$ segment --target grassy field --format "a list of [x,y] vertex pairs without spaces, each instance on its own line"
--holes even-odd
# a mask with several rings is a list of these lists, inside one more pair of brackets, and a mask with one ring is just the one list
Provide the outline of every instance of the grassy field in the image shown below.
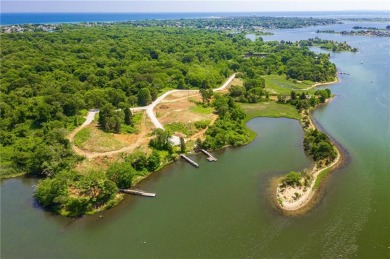
[[262,77],[265,79],[266,87],[266,89],[270,90],[271,95],[272,94],[289,94],[293,90],[297,92],[302,92],[298,89],[305,89],[311,87],[314,83],[315,82],[308,81],[298,82],[291,79],[287,80],[285,76],[279,75],[266,75]]
[[85,143],[89,140],[92,134],[91,129],[87,128],[83,128],[76,134],[74,138],[74,142],[76,146],[82,148]]
[[198,105],[190,107],[190,109],[191,111],[196,113],[203,114],[207,115],[212,113],[214,110],[214,108],[212,107],[204,107],[200,105]]
[[291,105],[287,104],[281,104],[274,102],[267,102],[267,103],[245,104],[240,104],[243,109],[247,115],[246,120],[247,121],[248,121],[253,118],[258,117],[268,117],[279,118],[283,117],[288,118],[300,120],[300,115],[295,107]]
[[135,113],[132,118],[133,124],[133,126],[127,125],[123,123],[121,125],[121,130],[120,132],[124,134],[128,133],[130,134],[134,133],[138,134],[140,129],[141,120],[142,120],[143,113]]
[[190,136],[195,133],[196,129],[194,124],[192,123],[172,122],[174,123],[171,123],[164,125],[166,129],[167,129],[174,133],[175,132],[179,132],[185,134],[186,136]]
[[95,152],[105,152],[120,149],[126,146],[127,144],[115,138],[113,133],[108,133],[96,128],[93,126],[88,126],[77,133],[74,138],[74,142],[77,147],[90,151]]

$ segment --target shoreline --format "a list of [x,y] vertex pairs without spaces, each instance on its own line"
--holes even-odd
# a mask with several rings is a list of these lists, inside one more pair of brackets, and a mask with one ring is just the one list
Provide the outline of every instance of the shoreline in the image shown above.
[[[345,161],[345,155],[343,150],[334,138],[330,136],[323,130],[322,130],[329,138],[337,154],[336,157],[332,163],[322,168],[317,168],[317,164],[314,165],[309,174],[313,177],[308,188],[304,187],[303,193],[296,199],[288,201],[287,198],[282,199],[282,192],[280,186],[280,181],[282,177],[278,178],[276,183],[275,181],[273,185],[276,190],[273,201],[274,200],[278,208],[288,214],[300,214],[304,213],[317,203],[320,190],[319,190],[327,176],[339,168]],[[321,131],[322,127],[316,123],[312,117],[312,113],[314,109],[327,104],[335,97],[331,97],[323,104],[321,104],[313,109],[308,109],[308,119],[310,123],[309,128],[312,128]],[[308,89],[316,87],[333,84],[339,82],[338,75],[335,80],[331,82],[321,83],[317,83]],[[286,187],[290,191],[300,191],[302,188],[292,187]]]
[[301,89],[297,88],[295,89],[291,89],[295,91],[301,90],[302,91],[307,91],[312,89],[318,87],[329,85],[335,84],[339,82],[340,82],[340,80],[338,76],[338,74],[337,74],[334,80],[329,82],[321,82],[315,83],[311,86],[307,88]]
[[[343,152],[341,152],[336,144],[332,143],[334,146],[337,153],[337,156],[333,162],[329,165],[323,168],[317,169],[315,164],[310,173],[313,177],[310,186],[306,192],[296,200],[292,202],[285,201],[279,202],[280,196],[280,181],[281,177],[277,179],[275,197],[278,208],[290,215],[292,211],[296,214],[300,214],[305,212],[310,209],[313,205],[317,204],[318,198],[317,196],[320,194],[320,190],[323,184],[325,178],[330,174],[339,168],[345,161]],[[322,178],[320,175],[325,172],[325,174]]]
[[333,84],[338,83],[340,81],[337,75],[336,74],[336,78],[333,81],[329,82],[323,82],[315,83],[315,84],[310,87],[312,88],[319,87]]
[[[337,146],[333,143],[332,143],[335,147],[337,154],[337,158],[330,165],[325,167],[318,170],[314,167],[311,172],[314,177],[313,181],[311,182],[310,189],[303,197],[305,199],[299,198],[296,202],[290,203],[285,202],[282,207],[278,201],[278,193],[279,187],[277,187],[276,196],[274,195],[276,199],[277,206],[284,211],[293,212],[301,211],[300,210],[308,205],[312,199],[318,192],[316,192],[318,188],[314,188],[315,183],[319,175],[324,171],[329,169],[333,171],[340,165],[343,160],[342,155]],[[143,181],[148,178],[156,172],[159,171],[175,161],[169,161],[161,164],[157,170],[153,172],[149,172],[142,176],[136,178],[131,187],[135,187]],[[84,127],[90,123],[93,119],[96,112],[91,113],[93,114],[87,114],[86,121],[67,136],[68,139],[72,140],[77,132]],[[234,73],[222,86],[212,90],[219,91],[223,89],[230,84],[231,80],[235,75]],[[335,81],[323,83],[318,83],[314,84],[311,88],[320,86],[333,84],[339,81],[337,76]],[[251,137],[249,141],[242,146],[244,146],[252,142],[256,136],[250,128],[246,127],[249,130]],[[314,128],[319,128],[314,123],[310,115],[308,116],[310,121]],[[173,91],[168,91],[168,93],[164,94],[161,99],[165,98],[167,94],[168,96]],[[224,149],[231,146],[228,145],[216,150]],[[250,120],[244,120],[245,124],[253,118],[248,119]],[[193,152],[187,152],[190,154],[196,154]],[[327,104],[330,100],[329,98],[325,104]],[[279,185],[275,182],[276,186]],[[21,175],[17,175],[16,177]],[[329,174],[330,172],[326,173]]]

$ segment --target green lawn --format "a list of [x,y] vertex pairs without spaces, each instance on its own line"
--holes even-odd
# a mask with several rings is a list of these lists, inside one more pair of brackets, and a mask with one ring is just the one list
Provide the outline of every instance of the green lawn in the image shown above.
[[134,134],[132,133],[138,134],[139,130],[140,130],[141,122],[143,114],[144,113],[135,113],[132,118],[133,124],[133,126],[129,125],[127,125],[124,123],[121,124],[121,128],[120,133],[125,134]]
[[266,103],[244,104],[240,104],[243,109],[247,115],[246,120],[247,121],[248,121],[253,118],[258,117],[269,117],[278,118],[282,117],[300,120],[300,115],[297,110],[293,105],[287,104],[281,104],[274,102],[266,102]]
[[127,145],[121,141],[114,138],[114,133],[105,132],[99,129],[92,129],[88,127],[84,128],[77,133],[74,138],[74,142],[77,147],[93,152],[105,152],[120,149]]
[[285,76],[283,75],[266,75],[262,77],[265,79],[266,87],[270,92],[272,94],[289,94],[293,90],[299,92],[301,91],[298,89],[305,89],[311,87],[314,83],[315,82],[307,81],[299,82],[295,81],[296,83],[291,79],[287,80]]
[[165,127],[168,131],[169,130],[174,133],[175,132],[180,132],[186,135],[187,136],[191,136],[196,130],[196,129],[193,123],[171,122],[173,123],[166,124]]
[[190,110],[193,112],[201,114],[211,114],[214,110],[214,108],[212,107],[204,107],[200,105],[198,105],[190,107]]
[[74,138],[74,142],[76,146],[82,148],[85,143],[91,138],[92,134],[91,129],[87,128],[83,128],[76,134]]

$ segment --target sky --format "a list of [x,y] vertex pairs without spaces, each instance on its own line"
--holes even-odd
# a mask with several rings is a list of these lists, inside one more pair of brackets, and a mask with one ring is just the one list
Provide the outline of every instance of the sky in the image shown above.
[[297,1],[293,0],[213,0],[212,1],[200,0],[195,1],[191,0],[178,0],[174,1],[152,0],[148,1],[130,0],[110,0],[112,1],[92,0],[77,1],[69,0],[42,0],[44,1],[28,0],[21,1],[15,0],[1,0],[1,4],[0,9],[1,13],[30,12],[76,12],[149,12],[256,12],[279,11],[336,11],[355,10],[353,11],[375,10],[390,11],[390,0],[327,0],[301,0]]

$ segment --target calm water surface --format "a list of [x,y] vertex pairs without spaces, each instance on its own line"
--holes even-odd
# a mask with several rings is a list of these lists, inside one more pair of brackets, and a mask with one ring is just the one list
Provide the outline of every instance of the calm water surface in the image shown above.
[[199,13],[201,12],[191,13],[180,13],[176,12],[172,13],[166,12],[132,13],[1,13],[0,20],[0,25],[22,24],[26,24],[30,23],[35,24],[60,23],[93,22],[115,22],[158,19],[175,19],[206,18],[218,17],[237,16],[255,16],[290,17],[321,17],[332,18],[343,17],[348,18],[371,17],[381,17],[388,18],[390,14],[389,11],[363,11],[359,12],[355,11],[341,11],[337,12],[327,11],[319,11],[315,12],[311,11],[312,12],[258,12],[252,13],[233,12],[229,13],[211,12]]
[[[1,258],[49,258],[53,257],[68,258],[102,257],[118,258],[129,257],[164,258],[193,257],[208,258],[257,258],[261,257],[278,258],[333,258],[337,257],[390,258],[390,200],[389,196],[390,176],[390,64],[390,43],[388,38],[358,37],[342,37],[338,35],[320,34],[321,38],[342,40],[359,49],[359,53],[339,53],[331,55],[339,70],[349,74],[340,76],[341,82],[331,87],[336,96],[330,104],[317,110],[314,114],[315,120],[348,151],[349,163],[328,178],[319,204],[306,215],[295,217],[282,216],[270,203],[269,184],[272,178],[293,170],[308,168],[313,164],[302,151],[302,129],[296,120],[258,118],[249,122],[248,126],[258,133],[257,138],[247,146],[215,152],[218,163],[208,163],[202,155],[192,157],[200,164],[199,170],[179,160],[140,184],[140,188],[158,193],[156,198],[127,197],[120,205],[99,215],[74,220],[54,215],[39,208],[32,199],[33,186],[37,180],[23,178],[1,181]],[[317,27],[293,30],[277,31],[268,40],[294,40],[313,37]],[[340,30],[353,24],[322,27],[328,29]]]

